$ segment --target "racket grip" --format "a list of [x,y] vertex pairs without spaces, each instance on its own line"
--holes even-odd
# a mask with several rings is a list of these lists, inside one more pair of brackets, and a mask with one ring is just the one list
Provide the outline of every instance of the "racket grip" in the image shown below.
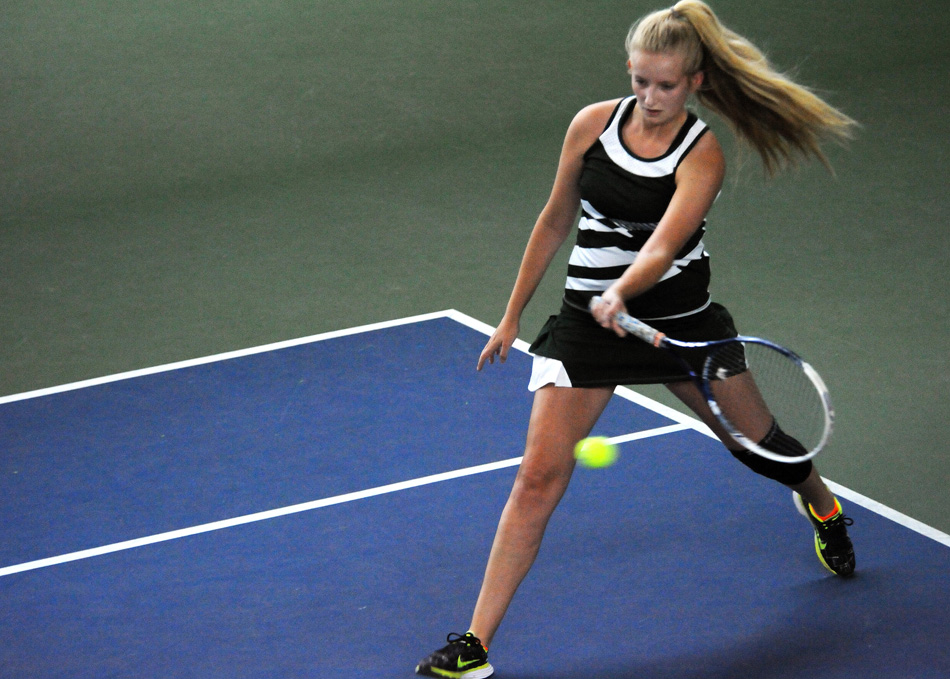
[[[614,319],[620,327],[643,341],[656,347],[660,347],[666,337],[665,333],[661,332],[626,313],[621,312],[615,315]],[[591,310],[602,302],[602,297],[596,296],[591,299],[589,306]]]

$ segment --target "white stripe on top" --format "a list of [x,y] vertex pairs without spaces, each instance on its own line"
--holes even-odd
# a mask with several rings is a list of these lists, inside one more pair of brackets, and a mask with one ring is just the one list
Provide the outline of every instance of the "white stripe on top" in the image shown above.
[[682,143],[668,156],[655,160],[642,160],[633,155],[623,144],[621,138],[620,124],[628,107],[634,105],[636,98],[631,96],[621,103],[610,124],[600,137],[603,146],[611,160],[622,168],[636,175],[647,177],[661,177],[673,174],[682,156],[690,149],[692,144],[707,126],[698,118],[688,132]]
[[[617,266],[629,266],[636,258],[638,251],[628,251],[613,247],[603,248],[584,248],[574,245],[568,264],[590,268],[603,268]],[[590,292],[602,292],[618,279],[597,279],[581,278],[568,276],[565,285],[566,289]],[[701,240],[692,250],[683,257],[674,260],[673,265],[665,272],[660,281],[666,280],[680,273],[682,268],[706,255],[704,244]]]

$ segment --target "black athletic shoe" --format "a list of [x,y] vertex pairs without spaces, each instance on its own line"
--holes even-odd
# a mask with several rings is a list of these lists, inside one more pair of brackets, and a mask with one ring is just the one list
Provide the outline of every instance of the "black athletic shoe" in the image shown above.
[[436,651],[420,662],[416,669],[416,673],[424,676],[442,679],[484,679],[493,675],[493,668],[488,662],[488,654],[481,641],[470,632],[463,635],[451,633],[447,636],[448,645]]
[[847,526],[853,525],[853,520],[844,515],[840,503],[835,498],[836,512],[832,517],[823,521],[816,516],[810,504],[806,505],[799,494],[794,493],[793,498],[798,511],[809,519],[815,531],[815,547],[817,555],[823,566],[832,573],[842,577],[849,577],[853,575],[855,568],[855,557],[852,543],[848,535]]

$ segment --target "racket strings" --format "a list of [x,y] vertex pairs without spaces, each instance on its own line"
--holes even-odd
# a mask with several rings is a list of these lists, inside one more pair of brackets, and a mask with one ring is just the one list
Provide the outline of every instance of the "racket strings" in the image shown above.
[[820,448],[827,436],[829,423],[826,404],[821,390],[811,378],[802,362],[764,343],[736,341],[725,344],[709,355],[704,366],[703,376],[726,424],[753,445],[782,456],[800,457]]
[[787,434],[779,425],[777,420],[773,420],[773,424],[769,432],[762,440],[758,442],[760,446],[768,450],[784,456],[793,457],[807,455],[808,451],[799,440],[794,437]]

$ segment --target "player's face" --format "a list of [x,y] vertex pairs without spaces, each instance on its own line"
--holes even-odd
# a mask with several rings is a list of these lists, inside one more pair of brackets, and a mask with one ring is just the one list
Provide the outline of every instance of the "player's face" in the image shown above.
[[685,108],[688,97],[698,88],[702,81],[702,73],[687,75],[684,69],[684,55],[674,52],[649,52],[637,50],[633,52],[628,64],[632,80],[632,87],[645,122],[651,125],[657,125],[669,122],[681,115]]

